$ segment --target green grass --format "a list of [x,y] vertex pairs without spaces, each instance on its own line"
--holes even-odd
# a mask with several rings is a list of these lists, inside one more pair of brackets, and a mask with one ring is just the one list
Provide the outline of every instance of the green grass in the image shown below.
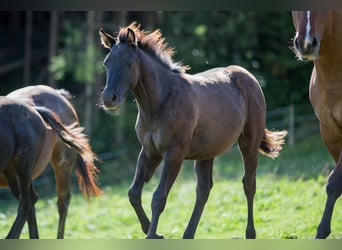
[[[257,176],[257,191],[255,199],[255,224],[258,238],[265,239],[309,239],[314,237],[323,211],[326,196],[325,192],[326,176],[333,167],[333,162],[321,142],[319,136],[313,136],[292,148],[285,147],[283,153],[278,159],[274,160],[261,156]],[[65,238],[80,239],[132,239],[145,237],[141,230],[136,216],[128,201],[127,194],[129,182],[123,182],[117,185],[104,185],[105,194],[87,203],[78,192],[74,192],[66,225]],[[214,186],[199,224],[195,237],[199,239],[221,239],[244,238],[247,212],[245,199],[241,182],[243,170],[237,150],[233,148],[230,152],[217,159],[214,168]],[[160,218],[158,233],[162,234],[169,239],[181,238],[190,217],[194,205],[196,184],[192,168],[192,162],[186,162],[170,193],[166,207]],[[57,231],[57,218],[56,199],[55,195],[44,195],[36,204],[37,216],[40,238],[54,239]],[[16,215],[17,203],[14,201],[0,207],[0,238],[5,237]],[[332,222],[332,233],[328,238],[342,238],[342,205],[339,199],[335,207]],[[147,212],[150,216],[150,203],[153,192],[158,182],[158,174],[146,186],[143,193],[143,202]],[[20,238],[28,238],[28,233],[26,225]]]

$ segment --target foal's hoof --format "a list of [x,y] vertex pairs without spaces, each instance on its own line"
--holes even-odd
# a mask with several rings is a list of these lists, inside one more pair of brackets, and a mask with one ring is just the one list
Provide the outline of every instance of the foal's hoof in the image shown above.
[[246,239],[255,239],[256,237],[256,231],[253,229],[249,230],[246,230]]
[[317,239],[324,239],[328,237],[330,233],[330,228],[326,226],[325,226],[322,224],[321,223],[318,227],[316,236],[314,237]]
[[147,235],[146,239],[164,239],[164,236],[155,234],[151,235]]

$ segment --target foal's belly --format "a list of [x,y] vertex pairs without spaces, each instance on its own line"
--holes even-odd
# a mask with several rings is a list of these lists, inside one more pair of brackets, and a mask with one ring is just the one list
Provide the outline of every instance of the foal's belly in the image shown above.
[[229,136],[225,136],[222,133],[220,137],[208,138],[207,136],[206,140],[202,138],[194,138],[191,142],[189,148],[189,152],[185,159],[197,160],[201,160],[213,158],[225,152],[231,148],[235,143],[238,139],[240,135],[240,133],[234,133],[236,134],[232,134]]

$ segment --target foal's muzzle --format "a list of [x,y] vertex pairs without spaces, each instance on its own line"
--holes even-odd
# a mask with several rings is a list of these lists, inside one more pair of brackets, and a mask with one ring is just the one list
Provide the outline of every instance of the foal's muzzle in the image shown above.
[[119,109],[119,104],[120,104],[119,100],[117,96],[114,92],[103,92],[102,95],[102,102],[104,109],[112,111]]

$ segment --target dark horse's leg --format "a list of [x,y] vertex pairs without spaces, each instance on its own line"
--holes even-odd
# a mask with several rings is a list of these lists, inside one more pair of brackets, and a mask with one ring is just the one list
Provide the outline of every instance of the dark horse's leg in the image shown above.
[[159,236],[156,232],[160,215],[163,211],[165,207],[168,194],[178,174],[181,167],[184,156],[184,149],[180,147],[173,146],[165,153],[164,162],[163,168],[160,181],[158,186],[156,190],[153,195],[151,209],[152,207],[152,217],[151,222],[147,236],[147,238],[163,238],[163,236]]
[[242,177],[243,186],[247,201],[248,216],[247,218],[246,239],[256,239],[256,233],[254,225],[253,209],[253,205],[256,188],[256,171],[258,160],[258,150],[259,146],[254,145],[260,145],[260,143],[254,143],[247,138],[243,137],[239,139],[239,146],[243,159],[245,171],[243,178]]
[[210,191],[213,185],[212,175],[213,161],[213,157],[212,159],[199,161],[195,161],[195,169],[197,176],[196,199],[195,206],[191,218],[187,227],[184,233],[183,238],[194,238],[195,232],[202,214],[205,205],[208,199]]
[[17,197],[19,201],[19,205],[16,218],[6,238],[19,238],[23,227],[26,221],[28,222],[29,234],[30,238],[39,238],[37,226],[36,219],[34,204],[37,200],[38,196],[33,187],[31,179],[31,175],[25,174],[27,173],[25,170],[29,169],[26,164],[19,164],[24,170],[24,171],[20,170],[20,174],[16,174],[16,180],[13,179],[14,175],[12,174],[6,175],[6,171],[5,174],[7,179],[9,183],[10,188],[13,194]]
[[147,234],[150,226],[150,222],[142,206],[141,196],[143,187],[145,183],[149,181],[162,159],[160,156],[152,156],[142,148],[137,161],[137,165],[135,175],[132,183],[129,189],[128,193],[130,202],[134,209],[136,213],[141,224],[142,229],[145,234]]
[[76,160],[76,156],[75,152],[71,149],[67,148],[65,145],[61,145],[62,148],[58,148],[53,154],[51,159],[51,163],[53,167],[56,183],[57,193],[58,197],[57,204],[59,216],[58,230],[57,235],[57,239],[64,239],[65,223],[71,198],[71,190],[70,192],[72,170]]
[[[9,185],[9,187],[12,193],[17,199],[19,202],[19,195],[20,197],[19,189],[17,181],[15,172],[13,171],[5,171],[4,174],[5,175]],[[17,224],[12,226],[7,236],[5,237],[8,239],[17,239],[20,237],[21,231],[25,223],[25,218],[24,218],[22,213],[20,213],[20,218],[15,219],[17,220]],[[22,211],[22,208],[18,208],[17,217],[18,217],[19,211]],[[20,224],[19,222],[20,220]]]
[[330,175],[328,183],[326,188],[327,198],[323,215],[320,223],[317,229],[316,239],[323,239],[329,236],[329,235],[331,231],[331,220],[335,203],[342,193],[342,153],[341,153],[339,158],[335,169]]

